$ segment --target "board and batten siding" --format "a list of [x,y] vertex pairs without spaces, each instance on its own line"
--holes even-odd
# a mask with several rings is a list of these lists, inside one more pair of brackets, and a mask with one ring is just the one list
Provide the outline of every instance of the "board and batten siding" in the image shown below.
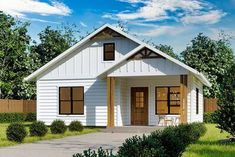
[[148,59],[132,60],[128,60],[124,62],[118,66],[114,68],[111,72],[108,73],[108,76],[114,77],[117,76],[155,76],[174,75],[183,75],[188,74],[188,71],[180,66],[166,59],[159,58],[156,58],[152,59]]
[[102,71],[106,68],[113,64],[114,61],[103,61],[103,44],[106,43],[115,43],[115,60],[119,59],[132,50],[138,46],[138,44],[126,38],[113,38],[115,39],[105,40],[92,40],[87,43],[79,48],[71,54],[56,64],[51,68],[40,76],[39,76],[37,80],[59,79],[83,79],[94,78],[98,73]]

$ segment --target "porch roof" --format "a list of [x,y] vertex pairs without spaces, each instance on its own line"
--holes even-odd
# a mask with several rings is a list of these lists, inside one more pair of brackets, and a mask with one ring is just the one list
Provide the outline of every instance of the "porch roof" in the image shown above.
[[[165,59],[171,64],[176,66],[172,68],[172,73],[163,72],[161,73],[151,72],[151,71],[147,73],[135,73],[135,72],[127,74],[126,76],[153,76],[172,75],[184,75],[189,73],[190,72],[196,77],[205,85],[210,87],[211,85],[211,84],[205,76],[201,73],[187,65],[172,57],[147,44],[144,43],[140,45],[127,54],[122,58],[113,63],[113,65],[107,68],[96,76],[99,77],[103,77],[112,76],[116,77],[120,76],[124,76],[126,75],[115,75],[115,71],[117,71],[119,67],[120,67],[130,62],[129,58],[139,52],[141,49],[146,48],[161,56],[162,56],[162,60]],[[159,62],[159,58],[155,58],[153,59],[158,59]]]

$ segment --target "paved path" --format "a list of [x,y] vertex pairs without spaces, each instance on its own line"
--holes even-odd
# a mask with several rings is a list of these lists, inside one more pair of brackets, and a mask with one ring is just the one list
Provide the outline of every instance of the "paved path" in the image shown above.
[[77,136],[73,136],[62,138],[64,139],[59,139],[46,141],[42,141],[34,143],[28,144],[22,144],[14,146],[0,148],[0,157],[72,157],[73,154],[79,152],[84,152],[82,151],[89,148],[93,149],[97,149],[101,146],[104,148],[109,149],[113,149],[115,153],[116,152],[118,148],[125,139],[134,135],[143,135],[140,133],[111,133],[97,132],[99,133],[94,133]]

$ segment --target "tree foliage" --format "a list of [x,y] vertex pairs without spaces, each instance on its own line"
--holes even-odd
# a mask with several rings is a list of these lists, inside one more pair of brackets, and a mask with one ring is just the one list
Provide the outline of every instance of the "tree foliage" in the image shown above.
[[[34,40],[34,44],[31,48],[31,54],[30,54],[35,66],[33,70],[35,70],[39,67],[45,64],[66,50],[77,42],[75,35],[75,32],[77,32],[75,29],[69,26],[64,26],[58,29],[54,29],[49,26],[48,26],[38,34],[40,41],[41,42],[37,43]],[[76,27],[75,24],[74,27]]]
[[235,137],[235,62],[232,67],[227,71],[226,72],[223,78],[223,82],[221,86],[222,91],[220,95],[218,104],[219,104],[218,118],[217,119],[219,125],[218,126],[219,128],[228,132],[233,136]]
[[156,45],[155,48],[163,52],[176,59],[180,60],[179,56],[176,54],[174,52],[172,47],[168,45],[160,44],[158,45]]
[[4,13],[0,12],[0,83],[1,97],[4,98],[16,98],[14,99],[30,98],[34,97],[34,88],[31,88],[33,85],[22,81],[24,77],[28,74],[28,70],[30,65],[27,55],[27,51],[30,41],[30,37],[27,33],[27,29],[28,23],[24,23],[17,21],[9,15],[5,15]]
[[227,69],[231,66],[234,61],[233,58],[234,58],[232,49],[231,49],[229,44],[227,40],[224,38],[217,40],[218,41],[213,40],[206,36],[201,33],[191,41],[191,45],[189,45],[186,49],[186,50],[181,53],[183,61],[188,65],[196,69],[200,72],[204,73],[212,84],[212,88],[204,88],[204,96],[214,98],[219,96],[220,90],[221,81]]
[[40,32],[39,35],[40,42],[38,44],[34,41],[32,45],[30,45],[31,37],[27,34],[28,30],[27,29],[30,24],[26,22],[22,22],[18,21],[9,15],[7,15],[0,11],[0,98],[25,99],[34,99],[36,96],[36,88],[34,82],[24,82],[23,78],[27,76],[67,49],[77,42],[75,36],[77,32],[75,25],[69,26],[70,25],[65,26],[65,25],[58,29],[53,29],[49,26]]

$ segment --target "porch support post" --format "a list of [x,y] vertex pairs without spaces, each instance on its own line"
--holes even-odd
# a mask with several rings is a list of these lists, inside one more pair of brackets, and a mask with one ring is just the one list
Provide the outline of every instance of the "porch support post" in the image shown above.
[[114,127],[114,108],[115,96],[114,98],[115,94],[115,78],[113,77],[107,77],[107,128],[111,128]]
[[180,75],[180,94],[181,92],[180,97],[180,122],[184,124],[185,123],[187,123],[187,75]]

